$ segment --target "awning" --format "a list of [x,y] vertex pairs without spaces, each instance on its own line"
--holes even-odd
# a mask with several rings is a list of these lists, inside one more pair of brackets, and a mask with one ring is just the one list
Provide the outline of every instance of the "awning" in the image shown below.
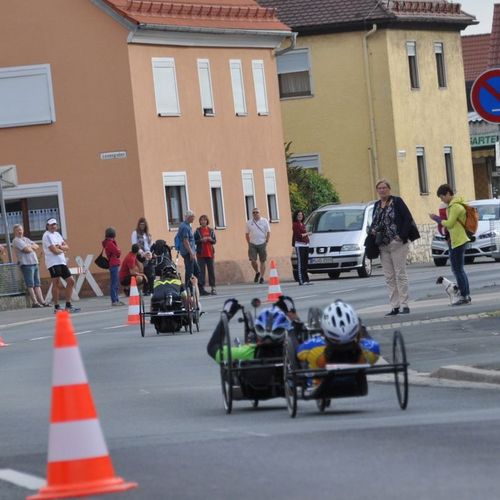
[[474,148],[471,152],[472,156],[472,159],[479,159],[491,157],[495,158],[495,151],[494,147],[489,149],[484,149],[474,150]]

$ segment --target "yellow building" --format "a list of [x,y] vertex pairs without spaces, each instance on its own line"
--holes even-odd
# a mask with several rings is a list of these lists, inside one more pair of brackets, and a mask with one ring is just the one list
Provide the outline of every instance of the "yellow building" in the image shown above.
[[258,0],[261,5],[277,8],[278,17],[299,34],[295,48],[278,57],[278,72],[286,142],[292,141],[291,151],[297,164],[317,169],[333,181],[342,202],[367,201],[377,198],[374,188],[376,179],[384,177],[391,181],[393,193],[404,197],[418,224],[428,224],[428,212],[435,211],[439,201],[435,193],[440,184],[448,182],[467,198],[474,199],[474,182],[469,141],[460,30],[474,22],[474,17],[460,11],[460,5],[444,2],[353,0],[349,2],[318,0],[305,2],[281,0]]

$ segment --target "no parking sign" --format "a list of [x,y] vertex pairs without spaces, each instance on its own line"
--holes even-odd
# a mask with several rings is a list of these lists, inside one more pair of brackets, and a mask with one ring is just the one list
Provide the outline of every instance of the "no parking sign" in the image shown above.
[[492,123],[500,123],[500,68],[495,68],[482,73],[476,80],[473,85],[471,91],[471,102],[476,112],[485,120]]

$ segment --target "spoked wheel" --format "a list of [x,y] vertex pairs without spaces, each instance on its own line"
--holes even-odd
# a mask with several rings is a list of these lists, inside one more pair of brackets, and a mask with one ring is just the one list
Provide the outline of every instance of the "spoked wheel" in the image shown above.
[[284,390],[288,411],[291,418],[295,418],[297,413],[297,392],[296,377],[293,371],[295,364],[294,362],[295,358],[295,351],[292,343],[288,337],[287,338],[284,345],[283,375],[284,373]]
[[317,407],[320,412],[324,412],[326,408],[330,407],[331,401],[332,400],[324,398],[322,399],[317,399],[316,402]]
[[227,415],[232,412],[233,393],[232,378],[232,366],[231,345],[228,320],[227,316],[223,312],[222,316],[222,320],[224,332],[224,340],[219,352],[220,354],[220,362],[221,384],[224,407]]
[[144,337],[145,335],[145,311],[144,300],[142,295],[141,293],[139,300],[139,319],[141,336]]
[[395,380],[395,384],[397,397],[400,407],[402,410],[406,409],[408,402],[408,374],[406,352],[403,337],[400,331],[395,331],[393,337],[393,363],[395,366],[394,372]]

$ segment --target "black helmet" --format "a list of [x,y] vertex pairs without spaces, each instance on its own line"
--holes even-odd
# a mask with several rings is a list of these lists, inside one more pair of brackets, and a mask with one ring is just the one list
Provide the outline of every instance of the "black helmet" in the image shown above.
[[177,278],[178,276],[177,270],[175,265],[170,261],[167,261],[164,265],[161,272],[161,276],[164,278],[173,278],[173,277]]

